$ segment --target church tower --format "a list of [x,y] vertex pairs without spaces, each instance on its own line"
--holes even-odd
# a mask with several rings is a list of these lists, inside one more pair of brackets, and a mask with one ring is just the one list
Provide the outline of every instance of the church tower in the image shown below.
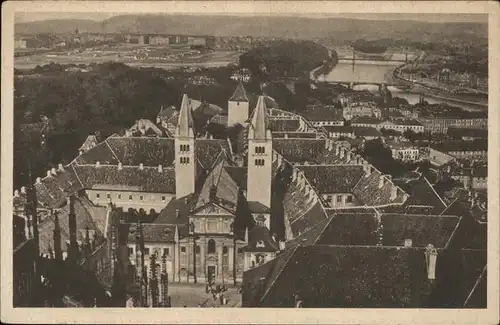
[[195,140],[193,125],[193,121],[190,102],[188,96],[184,93],[182,100],[175,136],[175,166],[176,188],[176,198],[183,197],[195,192],[196,164],[194,150]]
[[249,114],[249,101],[244,87],[242,83],[240,82],[235,90],[233,94],[228,101],[228,126],[233,125],[238,123],[242,124],[247,121]]
[[267,111],[264,96],[260,96],[255,109],[249,126],[248,139],[248,163],[247,186],[247,202],[258,202],[269,208],[271,200],[272,156],[272,139],[271,132],[268,128],[267,117]]

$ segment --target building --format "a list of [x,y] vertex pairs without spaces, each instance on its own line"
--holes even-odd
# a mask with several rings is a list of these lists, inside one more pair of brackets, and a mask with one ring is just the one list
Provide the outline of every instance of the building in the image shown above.
[[383,137],[383,135],[377,128],[373,127],[370,127],[361,126],[357,127],[354,127],[354,136],[357,138],[361,138],[367,140],[372,140]]
[[412,119],[397,118],[399,119],[393,119],[384,121],[379,124],[377,128],[379,129],[394,130],[403,133],[407,131],[412,131],[416,133],[424,133],[424,127],[419,121]]
[[433,144],[430,146],[435,150],[440,151],[454,157],[458,159],[479,160],[486,160],[488,156],[488,143],[487,139],[476,139],[478,140],[469,141],[453,140],[445,141]]
[[386,145],[388,146],[392,153],[392,157],[397,160],[400,160],[406,162],[415,162],[420,160],[421,158],[419,154],[419,148],[414,146],[411,142],[390,141],[386,141]]
[[[475,308],[486,305],[486,288],[479,289],[476,284],[483,279],[486,266],[486,245],[477,250],[470,251],[474,244],[471,238],[463,238],[464,234],[481,234],[480,228],[471,231],[469,224],[475,222],[472,217],[461,213],[464,217],[450,216],[446,210],[443,214],[427,216],[415,214],[379,213],[373,211],[357,212],[346,211],[334,214],[303,239],[301,244],[289,247],[271,262],[245,272],[242,299],[242,307],[296,307],[296,296],[300,297],[302,307],[325,308],[436,308],[448,306]],[[469,299],[473,294],[481,297],[480,301]]]
[[343,108],[343,112],[342,114],[345,120],[350,120],[356,117],[365,117],[370,118],[372,117],[377,118],[381,118],[382,113],[380,109],[376,105],[374,102],[354,102],[346,104]]
[[240,82],[228,102],[228,122],[227,120],[228,125],[242,124],[248,121],[249,115],[249,101],[247,96],[246,91],[241,82]]
[[353,138],[355,137],[354,130],[356,130],[352,127],[346,126],[324,126],[325,131],[327,132],[329,137],[333,139],[336,138],[342,137]]
[[401,118],[389,120],[384,120],[375,118],[365,117],[356,117],[351,120],[351,126],[356,127],[371,127],[380,130],[384,129],[389,130],[393,130],[402,133],[406,131],[410,130],[416,133],[422,133],[424,130],[424,128],[417,120]]
[[342,115],[342,111],[333,106],[329,105],[317,104],[311,105],[306,105],[306,113],[303,114],[305,119],[309,121],[312,125],[316,127],[327,126],[344,126],[344,119]]
[[168,45],[169,43],[169,38],[168,36],[156,35],[152,35],[150,36],[149,37],[149,44],[152,45]]
[[455,157],[451,155],[436,149],[429,147],[428,150],[428,155],[426,155],[431,163],[432,164],[436,166],[442,166],[450,163],[451,162],[456,161]]
[[463,128],[480,129],[488,129],[488,118],[454,118],[432,117],[419,117],[418,120],[424,127],[425,131],[433,133],[444,133],[446,134],[449,127]]
[[457,127],[449,127],[447,131],[447,135],[452,138],[455,139],[459,140],[460,139],[466,141],[471,141],[477,139],[487,139],[488,137],[488,130],[486,129],[461,128]]

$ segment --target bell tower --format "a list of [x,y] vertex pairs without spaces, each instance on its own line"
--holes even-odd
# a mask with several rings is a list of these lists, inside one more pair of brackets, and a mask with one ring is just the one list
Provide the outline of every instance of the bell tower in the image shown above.
[[188,96],[184,93],[182,100],[175,136],[175,167],[176,189],[176,199],[194,193],[195,189],[196,166],[195,159],[195,139],[193,125],[193,121],[190,102]]
[[271,202],[272,154],[272,137],[271,132],[268,128],[267,117],[267,111],[264,96],[260,96],[252,116],[251,122],[249,126],[248,139],[248,154],[247,195],[247,202],[258,202],[269,208]]
[[228,126],[233,125],[237,123],[242,124],[248,120],[249,114],[249,101],[247,96],[246,91],[242,83],[240,82],[235,90],[233,94],[228,101]]

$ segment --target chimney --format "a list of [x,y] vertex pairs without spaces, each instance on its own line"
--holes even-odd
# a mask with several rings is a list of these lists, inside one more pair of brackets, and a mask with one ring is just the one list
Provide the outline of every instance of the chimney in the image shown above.
[[425,254],[426,256],[428,279],[431,280],[435,280],[436,276],[435,271],[436,273],[437,254],[437,250],[432,244],[428,244],[430,245],[427,245]]
[[351,151],[347,151],[347,162],[350,162],[351,160]]
[[100,162],[98,161],[96,161],[95,166],[98,167],[100,166]]
[[340,148],[340,158],[344,158],[344,154],[345,154],[344,148]]
[[118,165],[118,170],[122,170],[123,168],[123,166],[121,162],[119,162]]
[[279,250],[281,251],[285,250],[285,241],[281,240],[280,242],[279,240]]
[[52,168],[51,170],[51,174],[55,176],[56,174],[57,176],[56,168]]
[[39,184],[41,183],[41,178],[39,177],[36,178],[36,183]]
[[21,189],[21,194],[26,194],[26,187],[22,186]]
[[380,175],[379,177],[379,181],[378,188],[382,188],[384,185],[385,178],[384,180],[384,175]]
[[139,170],[144,170],[144,166],[143,163],[140,163],[139,166]]
[[340,146],[341,145],[337,144],[335,146],[335,155],[338,156],[339,156],[340,152]]
[[391,201],[396,199],[397,197],[398,189],[397,187],[393,185],[391,188],[391,194],[390,199]]
[[407,193],[403,192],[403,204],[409,197],[409,195]]
[[328,150],[331,151],[332,151],[334,144],[332,140],[329,140]]
[[288,135],[286,132],[284,135],[284,139],[288,139]]
[[161,173],[163,172],[163,168],[161,164],[159,165],[158,166],[158,172]]
[[405,247],[412,247],[412,240],[410,239],[405,239],[404,246]]
[[451,165],[448,165],[447,168],[447,173],[450,174],[451,172]]
[[14,192],[14,197],[19,197],[19,192],[20,191],[16,190]]
[[325,142],[325,149],[328,149],[330,146],[330,139],[326,139]]
[[48,170],[46,174],[47,177],[51,177],[52,175],[52,174],[50,170]]
[[58,170],[60,171],[64,171],[64,169],[63,164],[59,163],[61,164],[58,164]]
[[175,210],[176,216],[176,218],[179,218],[180,216],[179,209],[177,209]]

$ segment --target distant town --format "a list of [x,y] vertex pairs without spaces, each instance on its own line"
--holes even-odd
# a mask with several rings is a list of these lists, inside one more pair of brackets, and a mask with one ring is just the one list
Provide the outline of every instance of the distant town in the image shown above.
[[14,307],[167,307],[414,308],[486,308],[488,191],[488,59],[487,24],[449,24],[444,32],[433,23],[420,23],[425,37],[407,27],[403,32],[379,20],[380,30],[394,30],[393,34],[367,39],[348,30],[315,37],[266,36],[226,36],[133,32],[87,32],[75,28],[68,32],[16,33],[14,71]]

